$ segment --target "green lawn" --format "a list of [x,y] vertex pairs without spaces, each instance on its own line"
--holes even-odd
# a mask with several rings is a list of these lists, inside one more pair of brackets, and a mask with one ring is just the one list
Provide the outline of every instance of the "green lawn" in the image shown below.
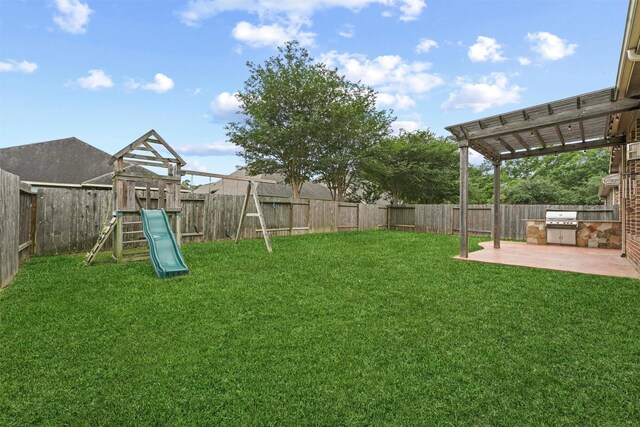
[[104,262],[82,269],[82,255],[32,258],[8,288],[0,293],[0,425],[328,425],[631,425],[640,423],[640,283],[634,280],[480,264],[450,259],[457,251],[457,238],[453,236],[380,231],[273,239],[274,253],[267,255],[262,240],[185,245],[183,250],[191,275],[167,280],[157,279],[149,262],[116,265]]

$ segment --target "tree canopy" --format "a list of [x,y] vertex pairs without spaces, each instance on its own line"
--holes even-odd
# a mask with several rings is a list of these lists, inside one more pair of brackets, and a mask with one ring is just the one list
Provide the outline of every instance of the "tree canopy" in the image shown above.
[[343,199],[354,179],[361,154],[390,132],[390,123],[394,120],[388,112],[375,110],[375,91],[358,83],[349,82],[335,70],[329,69],[323,64],[314,62],[307,51],[294,41],[279,48],[279,54],[270,58],[263,64],[248,63],[250,74],[244,85],[244,90],[237,94],[244,120],[227,124],[227,134],[230,140],[243,149],[242,154],[247,163],[248,173],[280,173],[291,186],[295,197],[299,197],[303,183],[313,178],[328,185],[335,199]]
[[[600,204],[598,190],[601,180],[608,172],[609,154],[606,149],[593,150],[564,153],[551,156],[535,157],[509,161],[505,162],[501,169],[502,195],[502,202],[514,204],[548,204],[552,203],[567,204]],[[492,166],[488,161],[478,166],[471,167],[469,173],[469,198],[472,203],[489,203],[492,197],[493,187]]]
[[450,203],[458,199],[458,170],[459,158],[456,144],[444,138],[437,137],[430,131],[402,132],[398,136],[392,136],[387,138],[382,142],[370,148],[362,165],[364,178],[371,183],[375,184],[382,192],[388,195],[393,203]]

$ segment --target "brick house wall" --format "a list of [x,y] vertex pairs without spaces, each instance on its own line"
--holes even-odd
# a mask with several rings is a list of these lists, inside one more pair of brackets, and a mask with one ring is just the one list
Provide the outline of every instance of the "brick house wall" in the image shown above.
[[[640,267],[640,196],[636,177],[640,176],[640,159],[636,160],[631,160],[627,162],[627,175],[620,177],[621,189],[628,187],[623,191],[621,191],[621,204],[625,212],[626,244],[626,254],[628,258],[636,267]],[[622,184],[623,180],[626,181],[624,187]]]

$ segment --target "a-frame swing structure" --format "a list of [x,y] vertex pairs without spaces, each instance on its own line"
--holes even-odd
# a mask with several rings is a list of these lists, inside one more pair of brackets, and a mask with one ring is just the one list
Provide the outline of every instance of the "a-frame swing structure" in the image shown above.
[[[247,188],[239,222],[235,237],[235,243],[239,243],[241,232],[245,222],[246,217],[258,217],[266,248],[270,254],[272,251],[269,235],[258,196],[258,183],[276,184],[274,180],[270,180],[251,178],[245,178],[227,175],[203,172],[184,169],[180,172],[184,175],[200,176],[204,177],[226,179],[247,182]],[[253,200],[256,212],[248,212],[248,208],[251,200]]]
[[[142,222],[141,209],[164,209],[174,226],[174,237],[179,246],[181,238],[181,180],[184,175],[194,175],[212,178],[231,179],[248,183],[241,216],[235,238],[235,243],[239,242],[243,225],[246,217],[258,217],[267,250],[272,252],[269,236],[257,192],[257,183],[276,183],[269,180],[246,178],[182,169],[187,164],[177,153],[156,131],[152,129],[112,156],[110,163],[114,165],[112,193],[113,205],[113,215],[103,228],[94,246],[86,257],[86,265],[90,264],[109,238],[113,233],[113,259],[118,262],[148,259],[148,252],[127,253],[123,250],[127,244],[143,244],[146,240],[141,229]],[[152,167],[158,170],[167,171],[163,175],[135,166]],[[254,203],[256,212],[252,213],[247,211],[251,199]],[[157,199],[157,203],[152,204],[152,199]],[[137,194],[142,191],[142,197]]]

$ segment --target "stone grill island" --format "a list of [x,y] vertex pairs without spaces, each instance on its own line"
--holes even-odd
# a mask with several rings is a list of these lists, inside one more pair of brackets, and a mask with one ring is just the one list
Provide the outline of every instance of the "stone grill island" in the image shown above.
[[[607,220],[579,220],[576,232],[576,246],[581,247],[611,249],[621,249],[621,244],[622,228],[621,221]],[[526,229],[526,240],[528,244],[547,245],[547,231],[544,219],[525,219]]]

